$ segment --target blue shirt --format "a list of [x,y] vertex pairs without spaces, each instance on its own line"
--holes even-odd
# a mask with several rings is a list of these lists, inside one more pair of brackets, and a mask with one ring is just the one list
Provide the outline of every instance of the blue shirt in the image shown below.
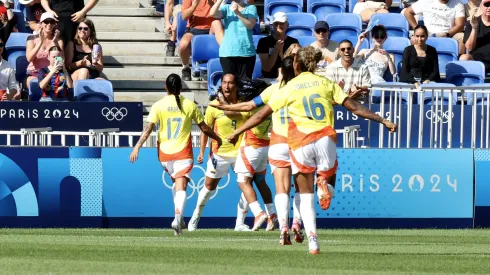
[[[223,16],[225,32],[219,51],[219,57],[249,57],[256,55],[253,40],[253,29],[247,29],[245,25],[230,8],[230,4],[227,4],[220,7],[220,11],[222,12]],[[258,18],[257,9],[254,5],[247,5],[243,11],[241,12],[245,18]]]
[[[58,72],[53,75],[45,88],[46,89],[42,89],[42,97],[61,98],[67,98],[67,94],[73,90],[68,88],[66,84],[66,78],[63,72]],[[38,79],[39,83],[49,74],[49,68],[42,68],[39,73]],[[58,91],[61,86],[62,89]]]

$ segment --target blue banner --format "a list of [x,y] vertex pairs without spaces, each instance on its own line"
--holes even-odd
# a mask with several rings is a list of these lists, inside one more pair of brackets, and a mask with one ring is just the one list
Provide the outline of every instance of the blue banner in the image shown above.
[[3,102],[0,105],[0,130],[12,130],[17,131],[23,128],[29,128],[50,127],[55,131],[78,131],[82,132],[91,129],[118,128],[122,131],[142,131],[143,106],[142,103],[126,102],[40,102]]
[[490,227],[490,150],[475,150],[475,207],[475,227]]

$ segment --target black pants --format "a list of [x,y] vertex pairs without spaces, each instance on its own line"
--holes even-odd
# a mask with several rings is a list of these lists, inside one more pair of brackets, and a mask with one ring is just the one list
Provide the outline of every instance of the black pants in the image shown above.
[[220,57],[220,62],[223,69],[223,75],[230,73],[235,75],[241,78],[247,77],[251,79],[253,74],[255,63],[256,57],[255,55],[250,57]]
[[67,43],[74,40],[77,31],[78,23],[76,22],[72,22],[71,17],[71,15],[59,15],[59,19],[58,28],[60,32],[60,36],[64,43],[64,47],[66,47]]

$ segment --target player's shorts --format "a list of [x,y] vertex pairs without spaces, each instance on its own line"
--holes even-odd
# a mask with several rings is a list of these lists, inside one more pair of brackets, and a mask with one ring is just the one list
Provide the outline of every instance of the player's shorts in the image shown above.
[[269,163],[271,167],[271,173],[273,173],[276,168],[286,168],[291,166],[291,160],[290,155],[289,148],[288,144],[284,143],[278,143],[269,146],[268,159],[269,157]]
[[268,159],[268,154],[269,146],[255,148],[252,146],[242,146],[239,150],[234,171],[236,172],[238,182],[245,182],[245,177],[251,178],[257,173],[265,173],[267,169]]
[[326,177],[334,175],[336,172],[338,164],[337,162],[336,145],[335,141],[331,137],[325,136],[309,144],[291,151],[291,165],[293,174],[297,174],[298,172],[305,173],[311,173],[316,171],[320,175]]
[[206,176],[210,178],[217,179],[223,178],[224,176],[228,175],[230,167],[234,169],[236,160],[236,157],[222,157],[215,154],[211,154],[209,157],[207,164]]
[[177,160],[173,161],[161,162],[162,165],[165,171],[174,179],[179,178],[186,177],[190,179],[190,173],[193,167],[193,159],[184,159],[182,160]]

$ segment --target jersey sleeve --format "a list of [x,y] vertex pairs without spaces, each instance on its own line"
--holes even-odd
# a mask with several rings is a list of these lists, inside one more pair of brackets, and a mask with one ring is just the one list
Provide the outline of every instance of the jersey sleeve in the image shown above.
[[275,112],[279,110],[283,107],[287,105],[288,98],[288,94],[290,94],[285,90],[284,90],[280,93],[275,93],[275,94],[271,96],[270,101],[269,99],[268,104],[274,112]]
[[193,102],[193,107],[192,118],[195,123],[198,124],[202,123],[204,121],[204,117],[201,112],[199,108]]
[[150,112],[147,118],[147,122],[154,123],[152,124],[157,124],[158,120],[158,107],[155,102],[155,104],[152,105]]
[[208,107],[206,110],[204,117],[204,121],[208,126],[212,127],[214,123],[215,117],[214,113],[216,109],[212,107]]

